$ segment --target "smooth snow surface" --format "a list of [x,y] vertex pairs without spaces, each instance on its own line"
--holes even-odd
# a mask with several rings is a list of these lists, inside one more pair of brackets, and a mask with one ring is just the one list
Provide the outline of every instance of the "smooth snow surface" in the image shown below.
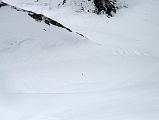
[[[18,12],[7,7],[0,8],[0,73],[1,87],[0,120],[158,120],[159,118],[159,13],[159,0],[124,0],[128,4],[128,8],[123,8],[112,18],[106,18],[104,15],[98,16],[94,14],[79,13],[73,12],[70,9],[64,8],[50,10],[39,7],[24,5],[17,3],[13,3],[20,7],[37,12],[42,13],[51,18],[59,22],[74,31],[73,33],[69,32],[64,29],[37,22],[26,14],[22,12]],[[74,32],[82,33],[86,38],[80,36]]]

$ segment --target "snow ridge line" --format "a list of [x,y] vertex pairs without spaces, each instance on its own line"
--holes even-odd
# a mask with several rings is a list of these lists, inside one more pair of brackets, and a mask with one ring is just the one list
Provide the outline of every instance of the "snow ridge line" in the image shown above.
[[30,17],[34,19],[38,22],[43,22],[48,25],[55,25],[55,26],[63,28],[69,31],[70,32],[72,32],[72,30],[64,26],[60,23],[47,17],[42,14],[38,14],[34,12],[22,9],[16,7],[8,4],[4,2],[0,2],[0,8],[6,6],[12,7],[11,8],[16,10],[19,11],[26,12]]
[[[30,11],[15,7],[15,6],[10,5],[7,3],[5,3],[0,1],[0,8],[6,6],[12,7],[11,8],[16,10],[19,11],[26,12],[30,17],[34,19],[38,22],[43,22],[48,25],[50,26],[51,25],[55,25],[55,26],[63,28],[69,31],[70,32],[74,32],[72,30],[64,26],[60,23],[50,18],[49,18],[42,14],[38,14],[34,12]],[[82,34],[77,32],[75,32],[75,33],[77,34],[87,39],[89,39]]]

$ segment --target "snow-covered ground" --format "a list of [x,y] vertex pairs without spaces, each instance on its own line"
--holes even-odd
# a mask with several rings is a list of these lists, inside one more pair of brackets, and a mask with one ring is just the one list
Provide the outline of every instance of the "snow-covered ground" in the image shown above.
[[[39,23],[24,13],[9,9],[4,7],[0,8],[0,58],[1,88],[5,94],[1,95],[0,119],[5,120],[93,120],[159,120],[159,40],[159,0],[124,0],[128,4],[128,8],[120,9],[114,18],[106,18],[104,15],[98,16],[94,14],[78,13],[72,11],[66,7],[57,9],[45,9],[34,5],[30,7],[21,3],[12,3],[20,7],[42,13],[75,31],[71,33],[64,29],[53,26],[49,26],[43,23]],[[74,32],[82,33],[87,38],[83,38]]]

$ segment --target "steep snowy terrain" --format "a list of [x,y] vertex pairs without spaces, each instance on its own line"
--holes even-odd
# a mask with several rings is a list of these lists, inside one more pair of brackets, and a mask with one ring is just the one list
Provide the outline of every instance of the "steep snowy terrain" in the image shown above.
[[[6,7],[0,8],[0,58],[1,88],[4,92],[1,96],[0,119],[5,120],[93,120],[159,120],[159,94],[159,40],[159,0],[124,0],[128,4],[128,8],[121,9],[113,18],[108,19],[104,15],[98,16],[93,14],[79,13],[73,12],[66,8],[57,9],[56,7],[51,10],[32,5],[20,4],[15,0],[11,1],[5,0],[20,7],[40,13],[42,13],[70,28],[74,32],[70,32],[64,29],[54,26],[50,26],[42,22],[37,22],[25,13]],[[82,37],[75,32],[82,33],[86,38]]]

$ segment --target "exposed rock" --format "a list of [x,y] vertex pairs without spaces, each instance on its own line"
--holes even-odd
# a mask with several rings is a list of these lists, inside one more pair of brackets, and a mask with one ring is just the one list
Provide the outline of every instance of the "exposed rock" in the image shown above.
[[0,8],[7,5],[7,4],[1,1],[0,2]]
[[113,16],[113,13],[117,13],[116,12],[118,8],[116,4],[116,0],[94,0],[94,3],[96,7],[96,13],[99,14],[102,12],[106,13],[108,16]]

